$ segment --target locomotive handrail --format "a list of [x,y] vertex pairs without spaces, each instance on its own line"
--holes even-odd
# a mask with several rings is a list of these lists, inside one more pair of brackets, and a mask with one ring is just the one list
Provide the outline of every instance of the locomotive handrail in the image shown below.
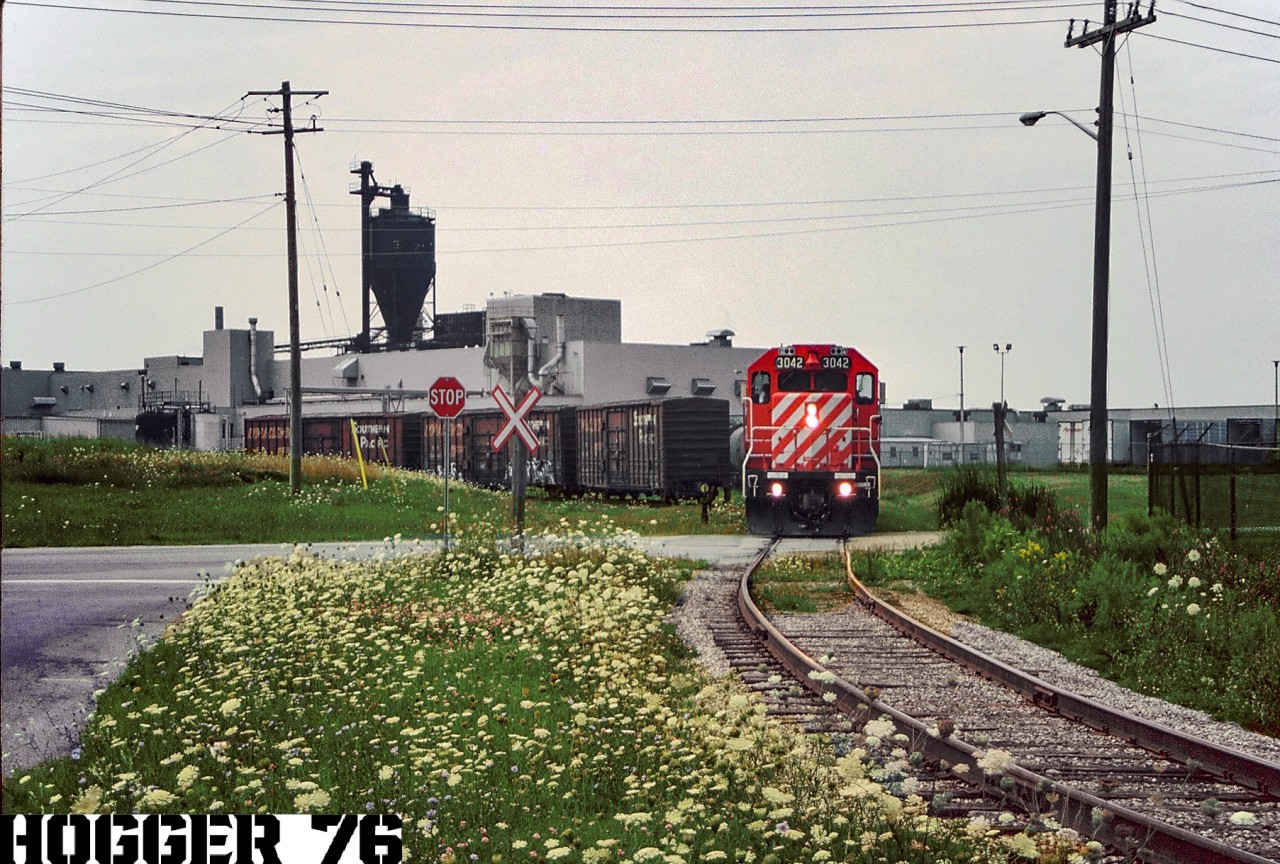
[[[758,431],[768,433],[789,428],[785,426],[760,425],[756,426],[744,424],[744,439],[746,443],[741,472],[741,491],[746,498],[746,480],[748,463],[755,453],[753,448],[755,443],[765,437],[754,434]],[[855,426],[833,426],[827,431],[865,433],[868,443],[874,443],[874,429],[870,426],[863,427]],[[882,468],[882,464],[875,446],[867,447],[875,466],[875,472],[877,479],[875,486],[875,498],[880,498],[879,478]],[[744,417],[749,417],[746,413],[748,400],[744,400]],[[876,415],[872,420],[878,419],[880,415]]]

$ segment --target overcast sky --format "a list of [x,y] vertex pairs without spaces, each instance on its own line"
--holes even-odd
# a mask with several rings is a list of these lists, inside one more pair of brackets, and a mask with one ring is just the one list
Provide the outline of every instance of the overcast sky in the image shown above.
[[[490,294],[554,292],[621,299],[626,342],[688,343],[727,326],[741,346],[827,341],[855,346],[880,366],[892,405],[915,397],[955,406],[963,352],[966,405],[997,400],[1001,365],[991,345],[1009,343],[1004,386],[1013,408],[1037,408],[1043,396],[1088,402],[1096,145],[1057,115],[1027,129],[1016,120],[1025,110],[1059,110],[1092,125],[1101,65],[1095,48],[1064,48],[1068,18],[1099,20],[1103,4],[1029,0],[804,4],[794,0],[677,7],[654,0],[594,0],[595,7],[484,3],[447,11],[424,2],[87,0],[3,4],[3,358],[31,368],[136,368],[146,356],[196,353],[219,305],[234,328],[254,316],[283,343],[288,332],[282,137],[244,133],[280,123],[279,98],[244,97],[251,90],[328,90],[319,100],[294,99],[295,120],[324,130],[297,136],[303,339],[352,335],[359,327],[359,205],[348,192],[353,161],[372,160],[380,184],[401,183],[438,218],[438,310],[481,308]],[[1118,52],[1109,389],[1111,406],[1271,404],[1280,342],[1280,10],[1273,0],[1163,0],[1154,23],[1132,34]],[[139,112],[136,108],[198,116],[193,121]]]

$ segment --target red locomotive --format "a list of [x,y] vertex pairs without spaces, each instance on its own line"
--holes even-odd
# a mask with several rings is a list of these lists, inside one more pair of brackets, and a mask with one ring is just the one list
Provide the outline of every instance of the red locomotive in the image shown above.
[[847,536],[873,533],[878,514],[880,487],[880,422],[878,369],[855,350],[834,345],[795,345],[770,349],[749,366],[744,412],[742,487],[745,500],[748,530],[753,534],[795,536]]

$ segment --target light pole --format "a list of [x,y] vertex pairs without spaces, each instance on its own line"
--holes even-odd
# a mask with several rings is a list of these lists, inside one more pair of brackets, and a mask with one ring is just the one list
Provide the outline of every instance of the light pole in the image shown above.
[[1050,113],[1062,116],[1097,141],[1097,156],[1093,290],[1090,420],[1090,502],[1091,527],[1096,531],[1104,530],[1108,520],[1107,482],[1108,460],[1107,412],[1108,310],[1112,176],[1113,101],[1116,43],[1117,36],[1154,22],[1154,0],[1150,3],[1145,17],[1140,11],[1136,0],[1123,20],[1117,19],[1118,0],[1104,0],[1103,22],[1091,31],[1087,20],[1079,34],[1075,35],[1075,19],[1071,20],[1065,47],[1088,47],[1099,43],[1102,63],[1096,133],[1061,112],[1053,111],[1031,112],[1020,116],[1020,122],[1029,127]]
[[993,346],[993,350],[1000,355],[1001,367],[1000,389],[1001,405],[1005,405],[1004,377],[1005,365],[1005,357],[1012,348],[1011,343],[1006,343],[1002,351],[1000,344],[996,343]]
[[960,391],[959,395],[960,403],[960,433],[961,455],[962,463],[965,458],[964,453],[964,447],[966,442],[965,427],[964,396],[964,371],[963,354],[965,346],[958,346],[960,362]]
[[1005,357],[1012,348],[1011,343],[1006,343],[1002,351],[1000,343],[993,343],[993,349],[1000,357],[1001,366],[1000,389],[1000,402],[993,405],[994,423],[994,429],[997,451],[997,469],[998,493],[1002,505],[1007,502],[1007,488],[1005,450],[1005,432],[1007,409],[1007,404],[1005,400],[1004,383]]
[[1275,422],[1273,426],[1273,445],[1280,450],[1280,359],[1272,361],[1275,368]]
[[1094,531],[1101,531],[1107,525],[1107,420],[1108,306],[1109,284],[1111,187],[1112,183],[1112,87],[1113,63],[1104,61],[1102,95],[1104,104],[1099,109],[1098,131],[1092,130],[1063,113],[1056,111],[1025,112],[1019,119],[1023,125],[1031,126],[1049,114],[1062,116],[1097,142],[1097,177],[1095,199],[1095,230],[1093,292],[1090,409],[1090,524]]

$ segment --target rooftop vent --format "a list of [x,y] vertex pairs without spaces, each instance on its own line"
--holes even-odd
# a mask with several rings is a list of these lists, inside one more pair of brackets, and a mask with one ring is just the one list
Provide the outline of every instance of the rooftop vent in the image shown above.
[[671,388],[671,383],[665,378],[658,376],[651,376],[646,378],[646,393],[650,395],[665,395]]
[[718,347],[732,347],[732,338],[735,334],[733,330],[727,329],[710,330],[705,334],[709,341],[705,344]]
[[21,370],[22,366],[22,362],[19,360],[11,360],[9,365],[11,369],[16,370]]
[[903,407],[904,410],[921,411],[932,410],[932,399],[918,398],[920,399],[911,399],[907,400]]
[[350,383],[356,383],[359,379],[359,361],[357,357],[347,357],[339,362],[333,369],[334,378],[344,380]]
[[54,372],[61,372],[65,371],[65,362],[54,362],[52,366]]
[[691,393],[695,396],[709,396],[714,393],[716,386],[710,379],[704,378],[693,378],[691,382]]
[[30,407],[40,409],[49,409],[54,407],[58,404],[56,398],[43,396],[35,396]]

